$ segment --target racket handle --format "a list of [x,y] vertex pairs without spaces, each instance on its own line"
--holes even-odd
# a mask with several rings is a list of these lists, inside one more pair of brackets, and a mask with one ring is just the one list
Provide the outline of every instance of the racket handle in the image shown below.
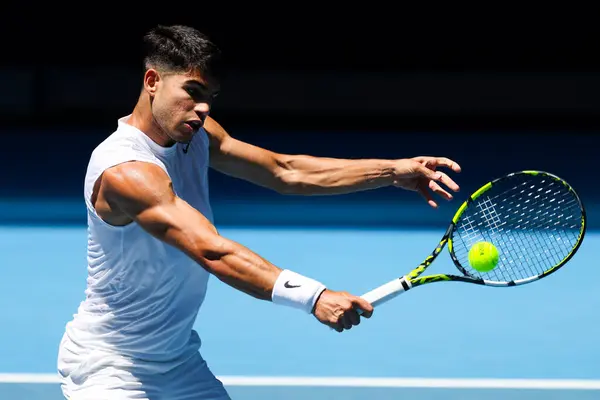
[[[361,297],[371,303],[373,307],[375,307],[388,301],[392,299],[401,294],[410,288],[410,286],[404,278],[399,278],[393,280],[374,289],[369,292],[362,295]],[[363,313],[360,310],[359,313]]]

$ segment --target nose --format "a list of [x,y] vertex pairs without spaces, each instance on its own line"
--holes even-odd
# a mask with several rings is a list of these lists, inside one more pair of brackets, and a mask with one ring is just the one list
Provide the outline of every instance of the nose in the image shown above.
[[195,112],[201,117],[206,117],[208,114],[210,110],[210,106],[208,103],[204,102],[199,102],[201,103],[197,103],[195,107]]

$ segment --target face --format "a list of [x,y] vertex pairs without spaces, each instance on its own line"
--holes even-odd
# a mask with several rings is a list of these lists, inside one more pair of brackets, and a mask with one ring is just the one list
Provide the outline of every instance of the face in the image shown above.
[[186,73],[174,73],[162,74],[154,70],[147,70],[145,80],[145,87],[151,97],[153,121],[160,129],[162,134],[168,137],[170,141],[186,143],[190,141],[195,133],[202,127],[205,119],[209,114],[212,103],[218,92],[219,87],[217,83],[204,78],[201,74],[196,72]]

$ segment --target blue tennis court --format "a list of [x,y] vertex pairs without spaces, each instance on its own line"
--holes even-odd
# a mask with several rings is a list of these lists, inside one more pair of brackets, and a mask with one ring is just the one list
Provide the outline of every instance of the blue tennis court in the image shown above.
[[[600,324],[596,317],[600,304],[597,288],[600,272],[593,256],[600,243],[600,234],[589,231],[581,249],[565,268],[541,282],[509,289],[486,288],[456,283],[441,283],[418,288],[377,309],[372,319],[341,335],[317,323],[312,317],[248,297],[213,279],[195,327],[203,340],[202,353],[216,374],[221,377],[235,399],[396,399],[597,399],[600,394],[599,344]],[[0,305],[0,355],[0,399],[60,400],[60,390],[55,381],[56,350],[64,327],[84,295],[86,272],[86,229],[82,226],[0,226]],[[220,233],[249,247],[278,265],[291,268],[322,280],[332,288],[361,294],[420,263],[443,234],[443,230],[223,227]],[[434,272],[454,268],[446,253],[433,264]]]

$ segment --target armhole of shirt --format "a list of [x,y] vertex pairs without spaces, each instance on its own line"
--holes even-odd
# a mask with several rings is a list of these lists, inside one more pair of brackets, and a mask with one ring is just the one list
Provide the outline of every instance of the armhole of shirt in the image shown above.
[[95,165],[92,160],[91,165],[93,172],[89,168],[85,178],[84,189],[84,199],[89,216],[97,221],[102,225],[110,229],[128,229],[136,224],[132,222],[126,225],[113,225],[107,222],[98,215],[91,201],[91,196],[92,196],[95,184],[105,171],[113,167],[124,163],[137,161],[150,163],[158,166],[170,177],[166,168],[162,162],[154,157],[142,155],[132,152],[126,152],[121,156],[114,156],[109,160],[101,163],[101,165]]

